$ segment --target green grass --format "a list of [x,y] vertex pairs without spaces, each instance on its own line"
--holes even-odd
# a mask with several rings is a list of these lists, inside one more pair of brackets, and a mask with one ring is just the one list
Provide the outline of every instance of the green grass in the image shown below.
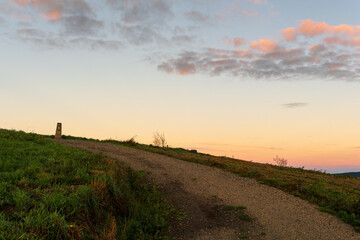
[[249,238],[249,235],[247,234],[242,234],[237,237],[240,239],[245,239]]
[[246,221],[250,221],[254,219],[249,216],[250,215],[242,214],[238,214],[237,217],[241,220]]
[[191,162],[219,168],[236,174],[243,177],[253,178],[266,185],[275,187],[293,195],[301,198],[319,206],[320,210],[330,213],[337,216],[346,222],[352,225],[356,231],[360,232],[360,179],[354,177],[329,174],[319,171],[306,170],[302,168],[282,167],[269,164],[264,164],[225,157],[219,157],[201,153],[192,150],[188,150],[181,148],[157,147],[150,145],[129,143],[129,141],[124,141],[106,140],[105,142],[135,148]]
[[182,221],[186,219],[187,217],[187,215],[185,211],[186,210],[180,209],[176,211],[176,220],[178,221]]
[[10,240],[15,239],[154,239],[160,239],[166,227],[166,218],[169,213],[160,193],[154,188],[146,185],[141,172],[135,172],[117,162],[100,155],[59,145],[39,135],[0,129],[0,239]]
[[225,211],[232,211],[243,210],[247,208],[243,206],[224,206],[223,209]]

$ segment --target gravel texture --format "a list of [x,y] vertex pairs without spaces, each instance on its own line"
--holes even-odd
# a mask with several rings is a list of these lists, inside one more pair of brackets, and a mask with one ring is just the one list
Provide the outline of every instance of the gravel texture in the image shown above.
[[[111,144],[72,140],[58,140],[59,143],[78,148],[82,148],[95,152],[101,153],[125,163],[135,170],[144,170],[152,181],[163,188],[164,192],[168,194],[171,202],[176,206],[184,210],[185,212],[182,222],[175,219],[171,222],[172,227],[171,234],[179,239],[239,239],[239,236],[248,236],[248,239],[293,240],[360,240],[360,234],[355,232],[352,227],[334,216],[318,211],[317,207],[305,201],[274,188],[259,184],[256,180],[242,177],[215,168],[171,158],[157,154]],[[236,217],[236,213],[231,213],[221,210],[223,205],[238,206],[245,206],[247,210],[243,210],[242,214],[247,214],[256,219],[249,222],[240,221]]]

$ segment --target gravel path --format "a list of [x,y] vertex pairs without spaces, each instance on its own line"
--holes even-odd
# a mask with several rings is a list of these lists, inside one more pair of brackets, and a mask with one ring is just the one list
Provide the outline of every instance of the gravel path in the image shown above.
[[[291,195],[285,193],[277,189],[260,184],[253,179],[245,178],[214,168],[135,149],[110,144],[71,140],[61,140],[57,142],[73,147],[86,149],[95,152],[102,153],[114,159],[120,160],[136,170],[144,170],[154,183],[164,187],[165,192],[169,193],[175,204],[184,208],[189,219],[181,223],[174,224],[174,228],[178,233],[177,237],[181,239],[238,239],[245,227],[250,240],[251,239],[288,240],[360,240],[360,234],[355,232],[352,227],[334,216],[318,211],[316,206]],[[236,218],[226,213],[219,207],[223,205],[240,206],[246,206],[245,213],[256,219],[248,223],[236,222]]]

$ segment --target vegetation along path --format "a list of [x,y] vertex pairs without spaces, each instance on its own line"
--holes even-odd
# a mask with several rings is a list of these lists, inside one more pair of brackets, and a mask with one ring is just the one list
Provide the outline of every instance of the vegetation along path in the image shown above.
[[[114,159],[124,162],[136,170],[143,170],[155,184],[162,186],[165,192],[169,194],[170,201],[176,206],[182,208],[183,212],[177,215],[177,222],[173,226],[173,235],[178,239],[237,239],[241,238],[248,239],[290,240],[294,239],[305,240],[321,239],[328,240],[336,239],[347,240],[360,240],[360,234],[355,232],[352,227],[334,216],[318,211],[317,207],[305,201],[274,188],[263,185],[252,179],[240,177],[234,174],[223,171],[219,169],[180,160],[153,153],[111,144],[76,140],[61,140],[60,143],[74,147],[81,148],[104,154]],[[247,208],[240,213],[235,211],[235,219],[222,206],[243,206]],[[253,220],[238,222],[239,218],[243,220]]]

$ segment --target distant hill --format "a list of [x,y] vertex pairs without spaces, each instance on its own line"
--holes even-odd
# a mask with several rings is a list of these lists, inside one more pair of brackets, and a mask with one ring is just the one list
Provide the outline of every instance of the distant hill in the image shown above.
[[339,173],[336,175],[348,175],[356,177],[359,177],[360,179],[360,172],[348,172],[344,173]]

